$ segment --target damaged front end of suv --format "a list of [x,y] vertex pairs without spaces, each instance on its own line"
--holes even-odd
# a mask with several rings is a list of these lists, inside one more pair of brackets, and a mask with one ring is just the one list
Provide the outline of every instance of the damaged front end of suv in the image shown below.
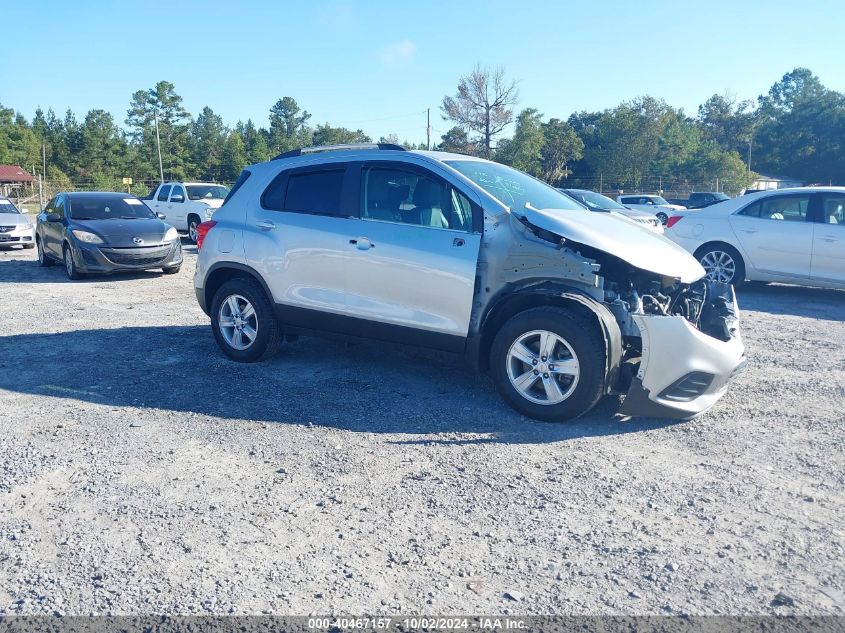
[[[569,210],[543,210],[527,207],[503,214],[485,226],[486,248],[482,248],[478,314],[495,315],[498,306],[521,296],[542,294],[552,304],[564,301],[580,312],[587,310],[601,327],[605,344],[605,393],[625,394],[620,412],[627,415],[687,419],[705,412],[724,394],[731,379],[743,370],[746,362],[739,327],[739,313],[732,286],[707,282],[704,270],[690,255],[663,237],[602,214]],[[477,327],[484,328],[483,318]]]

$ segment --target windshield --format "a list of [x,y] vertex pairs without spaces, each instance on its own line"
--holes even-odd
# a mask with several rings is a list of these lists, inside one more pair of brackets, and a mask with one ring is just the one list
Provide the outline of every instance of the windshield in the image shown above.
[[605,196],[594,192],[582,190],[568,190],[569,194],[591,209],[603,210],[614,209],[625,209],[625,207],[617,202]]
[[649,196],[649,197],[653,202],[653,204],[658,205],[665,205],[670,204],[661,196]]
[[537,209],[584,210],[577,202],[550,186],[524,173],[497,163],[482,161],[446,161],[446,163],[480,186],[491,195],[513,210],[522,211],[527,203]]
[[224,199],[229,192],[229,188],[221,185],[186,185],[189,199],[193,200],[212,199]]
[[7,200],[0,200],[0,214],[20,214],[20,212],[11,201]]
[[129,219],[146,219],[157,216],[140,200],[134,196],[122,195],[114,196],[86,196],[72,197],[69,202],[70,218],[80,220]]

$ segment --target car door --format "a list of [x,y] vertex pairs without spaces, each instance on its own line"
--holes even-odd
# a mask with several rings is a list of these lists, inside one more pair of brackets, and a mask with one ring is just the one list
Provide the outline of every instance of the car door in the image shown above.
[[820,213],[814,218],[813,229],[812,259],[811,266],[811,278],[818,281],[845,284],[845,194],[839,193],[823,193],[820,200]]
[[164,213],[166,216],[169,194],[172,186],[168,184],[164,184],[159,188],[158,192],[150,202],[150,205],[154,212],[159,213]]
[[343,325],[330,315],[346,316],[347,312],[345,270],[353,253],[349,241],[354,232],[351,216],[357,213],[357,201],[345,193],[349,185],[345,163],[329,163],[318,166],[291,169],[280,173],[267,187],[260,199],[260,203],[249,210],[247,224],[244,230],[245,255],[248,264],[259,272],[267,284],[284,322],[314,329],[337,330]]
[[347,282],[347,304],[350,314],[374,323],[372,327],[381,339],[410,341],[444,349],[462,349],[468,331],[474,293],[477,262],[481,239],[480,206],[472,198],[442,177],[429,170],[409,163],[389,161],[374,161],[357,165],[360,207],[360,218],[353,221],[346,247],[351,255],[346,266]]
[[813,193],[791,194],[769,195],[752,203],[730,216],[729,221],[742,249],[752,266],[762,273],[797,279],[809,279],[813,236],[813,224],[808,220]]
[[66,199],[64,195],[58,194],[53,200],[47,211],[44,224],[43,238],[45,251],[54,256],[60,258],[63,254],[62,250],[63,244],[63,233],[66,220]]
[[189,206],[184,187],[178,184],[174,184],[171,189],[167,206],[165,212],[167,222],[179,230],[187,230],[187,207]]

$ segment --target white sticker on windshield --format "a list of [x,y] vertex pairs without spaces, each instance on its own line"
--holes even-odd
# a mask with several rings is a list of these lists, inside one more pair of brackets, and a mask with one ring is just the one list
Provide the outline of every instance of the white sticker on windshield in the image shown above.
[[126,198],[128,199],[123,199],[127,204],[134,205],[141,205],[144,203],[143,202],[137,199],[130,199]]

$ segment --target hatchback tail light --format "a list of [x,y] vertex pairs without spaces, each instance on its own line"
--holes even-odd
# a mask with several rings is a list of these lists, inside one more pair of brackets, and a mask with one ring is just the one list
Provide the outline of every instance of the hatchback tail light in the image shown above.
[[670,228],[672,227],[678,222],[683,219],[684,216],[670,216],[667,221],[666,228]]
[[200,223],[197,227],[197,237],[196,241],[197,249],[200,250],[207,234],[218,222],[211,220]]

